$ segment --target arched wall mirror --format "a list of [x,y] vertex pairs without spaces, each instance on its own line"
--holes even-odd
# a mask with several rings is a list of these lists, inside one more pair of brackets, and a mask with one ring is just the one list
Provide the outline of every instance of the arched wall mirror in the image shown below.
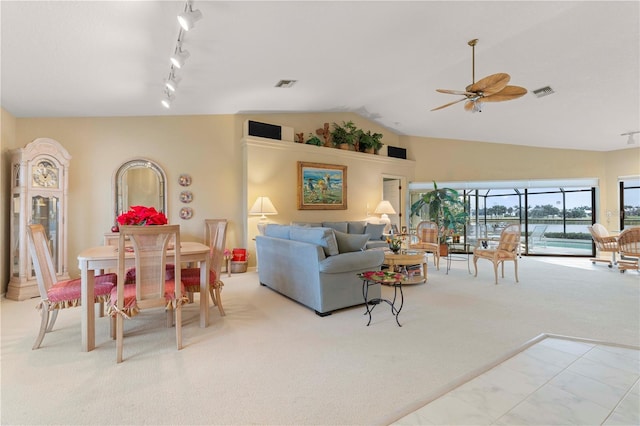
[[167,199],[166,176],[164,170],[156,163],[150,160],[142,158],[138,158],[127,161],[118,168],[115,174],[115,183],[114,187],[115,197],[115,217],[126,211],[132,206],[140,205],[150,207],[155,207],[157,210],[167,214]]

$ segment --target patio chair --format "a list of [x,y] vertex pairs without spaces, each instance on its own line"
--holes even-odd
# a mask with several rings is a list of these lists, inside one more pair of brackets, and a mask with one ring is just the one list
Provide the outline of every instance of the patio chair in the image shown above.
[[639,270],[640,246],[640,227],[631,227],[623,230],[618,237],[617,243],[619,247],[620,259],[618,262],[618,267],[621,273],[623,273],[627,270]]
[[591,234],[596,247],[597,253],[599,254],[603,252],[610,252],[612,256],[611,260],[604,259],[599,257],[591,258],[590,261],[594,264],[597,262],[601,262],[608,263],[608,267],[610,268],[617,263],[616,258],[616,254],[619,250],[617,238],[614,236],[610,236],[606,228],[602,224],[596,223],[588,227],[588,229]]
[[529,237],[529,248],[533,248],[537,244],[543,244],[543,247],[547,247],[545,232],[548,226],[546,225],[535,225]]
[[409,246],[410,249],[433,253],[434,257],[434,264],[439,271],[440,250],[439,243],[438,226],[435,222],[429,221],[421,221],[416,228],[416,235],[418,239],[418,242],[412,243]]
[[513,261],[514,265],[516,282],[518,282],[518,275],[517,262],[520,243],[521,229],[519,224],[513,224],[507,226],[502,230],[497,248],[488,248],[476,247],[474,250],[474,255],[473,259],[475,271],[475,275],[477,278],[477,260],[481,258],[489,260],[493,263],[495,278],[495,284],[498,284],[498,273],[497,271],[498,265],[502,265],[502,278],[504,278],[504,261]]

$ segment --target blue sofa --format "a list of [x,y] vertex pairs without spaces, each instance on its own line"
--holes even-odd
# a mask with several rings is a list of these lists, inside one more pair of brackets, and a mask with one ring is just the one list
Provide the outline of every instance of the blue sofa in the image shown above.
[[[349,234],[325,227],[310,227],[268,224],[264,234],[256,237],[258,272],[260,283],[314,310],[319,316],[326,316],[339,309],[363,304],[362,280],[357,277],[358,273],[371,270],[379,270],[384,260],[384,252],[380,250],[363,250],[369,238],[367,234]],[[373,286],[369,291],[369,298],[380,298],[380,286]]]
[[387,248],[386,237],[383,233],[385,224],[375,224],[364,221],[334,221],[332,222],[292,222],[291,224],[295,226],[316,227],[322,227],[331,228],[339,232],[353,234],[367,234],[369,237],[365,245],[365,249],[380,248],[382,247]]

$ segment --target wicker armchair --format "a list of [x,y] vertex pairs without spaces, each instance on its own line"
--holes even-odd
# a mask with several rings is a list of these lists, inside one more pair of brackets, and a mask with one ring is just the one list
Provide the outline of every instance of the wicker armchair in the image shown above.
[[520,244],[521,230],[519,224],[512,224],[503,229],[501,233],[500,239],[496,248],[488,248],[476,247],[474,250],[473,259],[475,271],[475,275],[477,278],[477,260],[481,258],[489,260],[493,263],[495,278],[495,284],[498,284],[498,275],[497,268],[501,263],[502,269],[502,276],[504,279],[504,261],[513,261],[514,265],[516,282],[518,282],[518,268],[517,261]]
[[602,262],[607,263],[610,268],[616,263],[616,254],[619,250],[617,237],[608,235],[610,234],[605,227],[599,223],[595,223],[594,225],[588,227],[590,233],[596,246],[597,253],[607,252],[611,252],[612,256],[611,260],[604,259],[599,257],[591,258],[590,261],[594,264],[597,262]]
[[640,227],[631,227],[623,230],[619,236],[617,242],[619,247],[620,259],[618,262],[618,267],[621,273],[624,273],[626,269],[636,270],[640,270],[639,266],[640,250]]
[[439,243],[438,225],[434,222],[430,221],[422,221],[417,226],[416,231],[416,235],[418,239],[418,242],[412,243],[409,246],[410,249],[433,253],[434,257],[434,264],[439,271],[440,250]]

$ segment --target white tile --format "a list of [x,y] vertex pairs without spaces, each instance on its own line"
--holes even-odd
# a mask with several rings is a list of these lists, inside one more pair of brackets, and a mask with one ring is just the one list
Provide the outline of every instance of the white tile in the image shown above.
[[524,353],[546,363],[554,365],[558,367],[565,368],[577,359],[579,358],[579,355],[572,354],[555,348],[543,345],[535,345],[522,352]]
[[627,348],[607,345],[598,345],[598,348],[610,352],[618,354],[625,357],[631,358],[635,360],[640,363],[640,350],[636,349]]
[[[605,348],[601,346],[597,346],[583,356],[584,358],[599,362],[614,368],[625,370],[636,375],[640,375],[640,359],[632,357],[630,351],[623,352],[619,351],[614,351],[609,348]],[[621,350],[625,348],[617,348]]]
[[494,386],[496,386],[512,394],[517,395],[522,399],[530,394],[541,386],[541,381],[528,375],[502,365],[499,365],[494,368],[479,376],[476,380],[481,380]]
[[579,374],[568,371],[563,371],[548,383],[561,389],[578,397],[586,399],[596,403],[610,410],[614,409],[626,392],[624,389],[618,388]]
[[535,345],[545,346],[549,347],[579,356],[583,355],[594,347],[596,345],[590,343],[574,341],[565,339],[553,338],[546,338]]
[[630,391],[631,394],[639,395],[640,397],[640,381],[636,381],[636,382],[632,387]]
[[531,390],[525,394],[514,391],[513,386],[508,389],[482,375],[450,392],[449,395],[459,399],[481,411],[489,414],[492,418],[496,419],[500,417],[525,398]]
[[477,408],[449,394],[446,394],[417,411],[420,418],[437,425],[489,425],[493,422],[494,418],[487,413],[483,412]]
[[563,368],[543,361],[530,355],[525,351],[500,364],[500,365],[527,375],[540,386],[545,383],[558,373],[563,370]]
[[393,423],[392,425],[401,426],[411,426],[430,425],[434,425],[436,424],[429,421],[420,414],[420,410],[415,411]]
[[627,420],[629,425],[630,424],[636,425],[640,424],[640,397],[637,395],[631,393],[626,395],[626,396],[615,410],[613,414]]
[[629,390],[634,383],[638,380],[638,375],[631,374],[627,371],[608,366],[600,362],[584,358],[581,358],[567,368],[568,370],[602,382],[612,386],[618,387],[625,390]]
[[576,396],[552,385],[545,385],[500,419],[501,422],[509,422],[513,424],[536,424],[557,425],[574,424],[583,425],[600,424],[606,419],[611,411],[593,402]]

